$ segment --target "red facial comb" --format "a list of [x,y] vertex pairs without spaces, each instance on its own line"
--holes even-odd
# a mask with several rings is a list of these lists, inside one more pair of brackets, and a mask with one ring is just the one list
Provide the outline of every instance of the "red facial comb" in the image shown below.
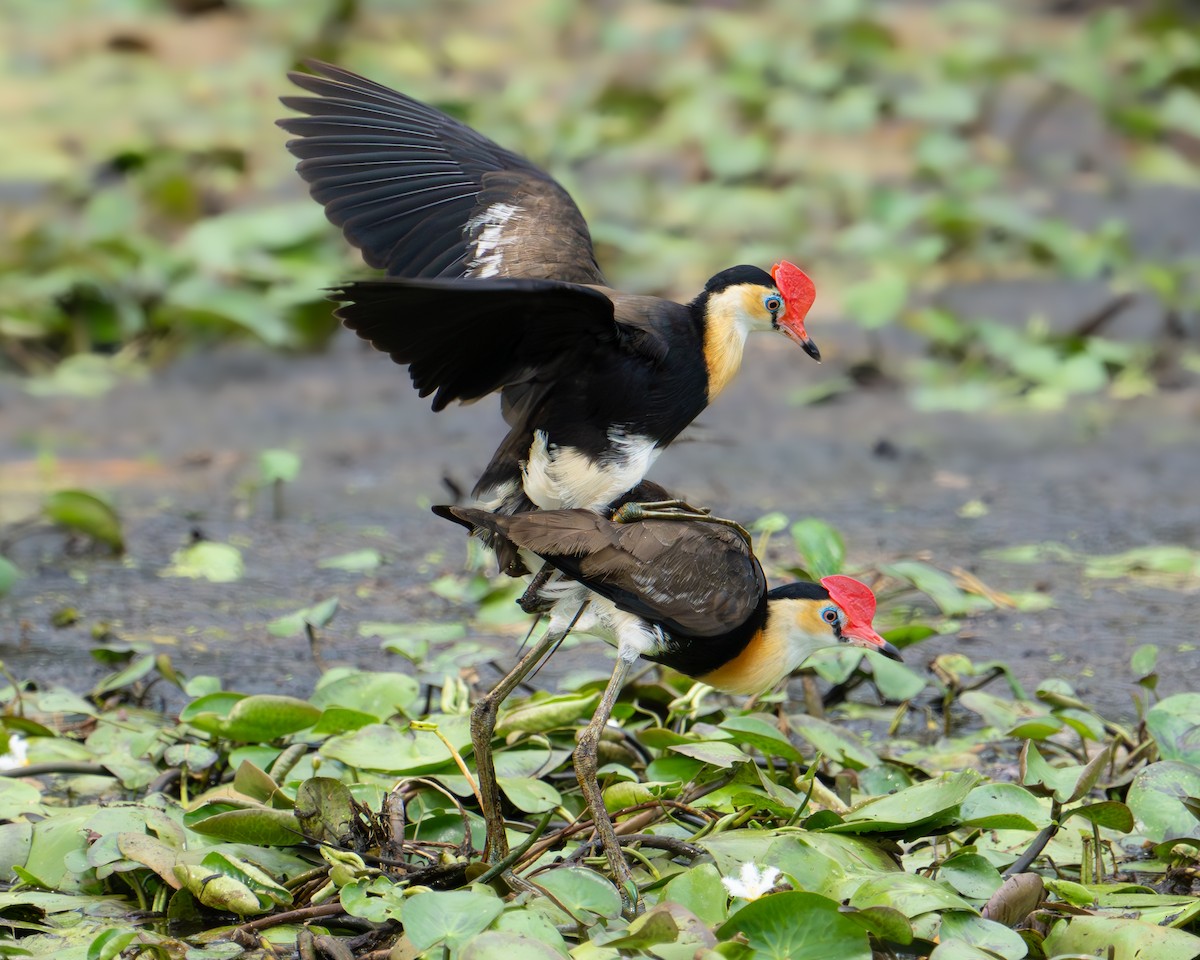
[[807,314],[815,299],[816,291],[813,281],[798,267],[786,260],[772,266],[771,274],[777,287],[794,315],[801,319]]
[[849,619],[850,623],[862,626],[870,626],[876,609],[876,599],[871,589],[861,582],[847,576],[838,575],[822,578],[820,583],[828,592],[831,599],[841,607]]

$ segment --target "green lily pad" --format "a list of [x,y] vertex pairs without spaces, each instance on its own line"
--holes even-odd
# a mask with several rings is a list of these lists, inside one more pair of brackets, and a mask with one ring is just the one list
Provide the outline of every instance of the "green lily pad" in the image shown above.
[[499,898],[470,891],[459,890],[446,892],[433,891],[412,896],[405,901],[402,913],[405,933],[417,950],[426,951],[439,943],[453,950],[460,948],[484,931],[504,909],[504,903]]
[[1116,919],[1092,916],[1079,916],[1056,923],[1045,939],[1046,955],[1068,954],[1090,956],[1106,956],[1114,960],[1138,960],[1149,957],[1159,960],[1194,960],[1200,953],[1200,938],[1183,931],[1130,919]]
[[946,910],[963,910],[974,912],[971,904],[950,889],[948,885],[918,874],[898,873],[892,875],[878,876],[864,882],[850,899],[850,905],[863,910],[871,906],[886,906],[897,910],[910,919],[929,913]]
[[982,784],[974,788],[962,803],[959,814],[964,824],[985,829],[1023,830],[1036,831],[1049,824],[1049,811],[1028,791],[1015,784],[990,782]]
[[319,560],[317,566],[322,569],[332,569],[354,573],[370,573],[378,569],[383,564],[383,557],[379,550],[372,548],[365,548]]
[[620,915],[621,905],[619,894],[613,884],[593,871],[577,867],[566,867],[547,872],[537,878],[536,883],[554,895],[558,903],[567,909],[571,916],[582,922],[592,918],[615,918]]
[[385,720],[393,716],[406,713],[420,697],[420,684],[415,678],[406,673],[355,671],[339,674],[330,671],[319,683],[310,701],[313,705],[323,708],[338,706],[368,714],[379,720]]
[[1183,693],[1171,696],[1157,703],[1147,712],[1145,721],[1148,730],[1158,745],[1160,758],[1164,760],[1177,760],[1200,768],[1200,693]]
[[273,636],[284,638],[303,634],[307,625],[316,628],[325,627],[332,619],[339,606],[339,599],[335,596],[326,600],[274,619],[267,626],[267,631]]
[[244,563],[239,549],[231,545],[207,541],[202,541],[175,551],[172,556],[172,564],[160,571],[160,576],[210,580],[216,583],[236,582],[244,575]]
[[1184,802],[1187,797],[1200,797],[1200,768],[1178,761],[1161,761],[1143,768],[1132,780],[1126,798],[1126,803],[1136,819],[1138,827],[1142,834],[1155,843],[1186,838],[1200,839],[1200,822]]
[[971,770],[915,784],[890,795],[869,799],[843,816],[843,823],[828,828],[831,833],[853,833],[906,830],[940,819],[950,820],[957,817],[959,807],[981,778]]
[[872,954],[866,930],[840,912],[838,902],[813,893],[794,891],[764,896],[748,904],[736,913],[716,931],[722,941],[741,934],[754,952],[754,956],[774,960],[828,960],[831,956],[843,960],[870,960]]
[[321,709],[308,702],[290,696],[259,694],[243,698],[235,702],[219,728],[221,735],[228,739],[243,742],[257,742],[270,741],[312,726],[321,715]]

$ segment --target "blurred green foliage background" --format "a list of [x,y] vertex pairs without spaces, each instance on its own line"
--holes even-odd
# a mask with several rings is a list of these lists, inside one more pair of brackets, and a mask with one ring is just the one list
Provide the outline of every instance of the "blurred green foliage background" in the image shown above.
[[[276,119],[287,70],[309,55],[329,59],[439,106],[545,166],[572,192],[588,218],[608,277],[621,288],[689,297],[713,271],[733,263],[794,259],[818,279],[817,325],[843,317],[867,330],[867,361],[824,393],[880,373],[916,384],[918,405],[972,408],[1008,401],[1055,407],[1077,393],[1135,395],[1155,389],[1164,374],[1195,376],[1200,243],[1187,225],[1139,238],[1124,213],[1143,189],[1193,195],[1200,183],[1200,36],[1196,5],[1185,0],[1133,3],[838,0],[685,3],[569,0],[7,0],[0,62],[0,370],[31,375],[47,390],[101,390],[116,372],[168,357],[183,346],[246,334],[283,349],[319,347],[335,330],[322,288],[364,269],[295,177]],[[1000,322],[949,294],[972,284],[1058,278],[1105,296],[1064,328],[1030,310],[1017,324]],[[1152,299],[1161,321],[1133,344],[1106,340],[1106,324],[1136,298]],[[899,329],[918,342],[917,360],[889,364],[887,336]]]

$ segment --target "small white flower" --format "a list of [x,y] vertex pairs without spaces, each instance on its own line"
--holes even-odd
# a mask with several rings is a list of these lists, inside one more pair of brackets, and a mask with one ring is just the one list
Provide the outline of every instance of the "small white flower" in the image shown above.
[[730,895],[752,901],[768,893],[775,885],[780,875],[780,869],[773,867],[760,868],[751,861],[742,865],[739,878],[723,877],[722,881]]
[[8,751],[0,756],[0,770],[8,770],[28,765],[27,752],[27,741],[20,734],[14,733],[8,736]]

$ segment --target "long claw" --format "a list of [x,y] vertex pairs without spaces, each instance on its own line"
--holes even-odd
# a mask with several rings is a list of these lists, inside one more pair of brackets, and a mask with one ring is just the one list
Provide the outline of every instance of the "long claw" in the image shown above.
[[653,503],[643,503],[631,502],[625,504],[612,513],[612,522],[624,524],[651,519],[708,522],[728,526],[737,531],[748,544],[752,544],[752,538],[748,531],[734,520],[713,516],[707,508],[698,508],[690,506],[683,501],[664,501]]

